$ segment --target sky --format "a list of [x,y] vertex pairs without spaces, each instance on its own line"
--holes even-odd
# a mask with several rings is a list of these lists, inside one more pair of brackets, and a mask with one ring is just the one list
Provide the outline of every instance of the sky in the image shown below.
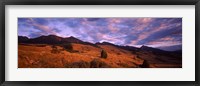
[[18,35],[21,36],[26,36],[30,38],[35,38],[44,35],[55,35],[63,37],[68,37],[73,36],[83,41],[92,42],[90,43],[103,42],[109,42],[118,45],[125,45],[139,47],[143,45],[145,45],[151,47],[169,50],[173,51],[174,50],[181,49],[182,47],[182,18],[147,18],[143,17],[145,18],[18,18]]

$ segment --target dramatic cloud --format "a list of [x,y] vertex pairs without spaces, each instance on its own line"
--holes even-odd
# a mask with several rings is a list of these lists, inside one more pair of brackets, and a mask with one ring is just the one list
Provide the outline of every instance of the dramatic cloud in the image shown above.
[[178,46],[181,50],[182,42],[182,19],[180,18],[18,18],[18,35],[26,36],[32,38],[38,37],[42,35],[49,35],[51,34],[59,36],[66,37],[73,36],[80,39],[81,40],[91,42],[93,43],[106,41],[107,42],[113,43],[118,45],[122,45],[137,46],[145,45],[158,48],[162,48],[162,49],[167,47]]

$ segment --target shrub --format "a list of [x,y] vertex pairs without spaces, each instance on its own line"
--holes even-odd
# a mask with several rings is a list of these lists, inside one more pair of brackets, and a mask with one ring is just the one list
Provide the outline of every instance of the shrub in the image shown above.
[[44,44],[40,44],[42,45],[35,45],[38,47],[46,47],[46,45]]
[[101,58],[105,58],[106,60],[107,56],[107,52],[104,50],[102,50],[101,53]]
[[[125,68],[132,68],[132,67],[125,63],[117,63],[117,65],[122,67]],[[134,65],[134,67],[135,67],[135,66]]]
[[142,65],[140,66],[143,68],[149,68],[150,67],[150,63],[149,65],[148,61],[144,60]]
[[51,47],[53,48],[57,48],[56,45],[52,45]]
[[138,55],[136,55],[136,58],[142,58]]
[[99,59],[95,59],[90,62],[90,67],[93,68],[109,68],[110,66],[104,62]]
[[136,51],[132,51],[132,54],[137,54],[137,52]]
[[68,63],[66,63],[65,66],[67,68],[89,68],[90,67],[90,63],[88,62],[82,61],[82,60],[78,62]]
[[60,53],[60,51],[57,47],[56,45],[52,45],[52,48],[51,53],[58,54],[56,53]]
[[81,53],[77,50],[73,50],[73,47],[71,43],[66,43],[68,44],[64,44],[58,45],[64,48],[62,49],[65,50],[71,53]]
[[74,50],[73,49],[73,47],[71,43],[66,43],[68,44],[62,44],[62,46],[65,50],[70,51]]
[[122,54],[118,52],[117,55],[121,55]]
[[71,53],[81,53],[77,50],[70,50],[72,51],[68,51]]
[[60,53],[60,50],[56,49],[52,49],[51,52],[52,53],[56,54]]

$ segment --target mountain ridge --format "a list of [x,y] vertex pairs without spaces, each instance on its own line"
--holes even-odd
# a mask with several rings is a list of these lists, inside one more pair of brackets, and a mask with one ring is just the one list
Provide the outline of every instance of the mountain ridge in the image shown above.
[[[158,48],[155,48],[147,46],[144,45],[139,48],[131,46],[124,46],[116,45],[112,43],[108,42],[101,42],[103,43],[97,42],[95,43],[85,42],[77,38],[72,36],[68,37],[60,37],[55,35],[51,35],[43,36],[44,35],[40,36],[36,38],[29,38],[25,36],[18,36],[18,43],[29,43],[38,44],[36,43],[41,44],[39,43],[44,44],[58,44],[73,43],[78,43],[82,44],[89,45],[93,46],[98,47],[98,45],[109,45],[117,47],[123,49],[131,51],[145,50],[146,51],[162,52],[164,52],[166,51]],[[177,50],[175,51],[179,51],[181,50]],[[167,50],[166,52],[168,52]]]

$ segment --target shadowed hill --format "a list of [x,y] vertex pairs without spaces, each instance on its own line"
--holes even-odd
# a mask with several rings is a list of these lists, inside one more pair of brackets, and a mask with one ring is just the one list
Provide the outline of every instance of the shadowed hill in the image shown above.
[[117,47],[123,49],[131,51],[135,51],[139,49],[139,48],[134,47],[130,46],[123,46],[117,45],[107,42],[103,42],[101,43],[97,42],[96,45],[109,45]]
[[19,43],[26,43],[41,44],[58,44],[73,43],[82,43],[84,42],[72,36],[67,38],[63,38],[58,36],[53,35],[49,35],[47,36],[41,36],[36,38],[28,39],[25,40],[25,38],[28,38],[26,37],[18,36],[18,39]]
[[24,36],[18,36],[18,43],[23,43],[28,41],[30,39],[28,37]]
[[67,38],[62,38],[61,43],[82,43],[84,42],[72,36],[71,36]]
[[46,36],[42,36],[35,38],[28,39],[30,38],[23,36],[18,36],[18,42],[21,43],[26,43],[41,44],[60,44],[73,43],[77,43],[81,44],[90,45],[96,47],[98,47],[98,45],[109,45],[114,46],[118,48],[124,49],[130,51],[148,51],[152,52],[163,53],[165,54],[173,52],[177,53],[181,53],[182,50],[171,51],[167,51],[159,49],[146,46],[143,45],[143,46],[139,48],[131,46],[123,46],[117,45],[107,42],[101,42],[103,43],[98,42],[94,44],[89,42],[85,42],[79,39],[72,36],[64,38],[54,35],[50,35]]

